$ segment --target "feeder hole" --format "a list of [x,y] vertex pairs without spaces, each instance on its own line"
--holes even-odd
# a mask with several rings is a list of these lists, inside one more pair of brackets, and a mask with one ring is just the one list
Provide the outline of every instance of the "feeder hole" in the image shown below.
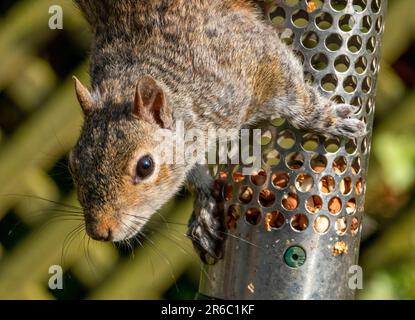
[[350,37],[347,43],[347,47],[350,52],[352,53],[356,53],[360,51],[362,47],[362,41],[361,37],[357,35],[354,35]]
[[333,177],[331,176],[325,176],[320,180],[319,187],[320,191],[326,194],[333,192],[335,188],[335,181]]
[[351,233],[353,236],[357,235],[357,234],[359,230],[359,220],[355,217],[353,217],[350,228],[351,229]]
[[282,199],[282,204],[283,208],[289,211],[295,210],[299,205],[299,199],[297,194],[293,193],[287,193],[289,194],[285,194]]
[[281,40],[288,46],[292,44],[294,39],[294,34],[292,30],[290,29],[284,29],[280,35]]
[[325,41],[326,48],[331,51],[338,51],[341,47],[343,43],[343,38],[338,34],[332,34],[328,36]]
[[253,225],[257,225],[260,223],[261,217],[261,212],[259,209],[255,208],[250,208],[246,211],[245,217],[246,221],[250,224]]
[[373,37],[370,37],[367,43],[366,48],[369,53],[372,54],[374,53],[376,49],[376,45],[377,43],[376,38],[372,36]]
[[349,76],[344,80],[343,85],[344,91],[347,93],[352,93],[356,90],[357,86],[357,78],[354,76]]
[[275,202],[276,198],[274,193],[269,189],[263,189],[260,193],[259,197],[259,201],[262,206],[265,207],[271,207]]
[[371,91],[372,87],[372,81],[371,77],[365,77],[365,78],[362,83],[362,89],[363,93],[367,94]]
[[346,207],[346,211],[349,215],[353,215],[356,211],[356,200],[355,198],[351,198],[351,199],[347,201]]
[[333,169],[336,174],[340,175],[344,173],[346,171],[347,167],[347,161],[345,157],[343,156],[339,156],[341,157],[337,157],[333,162]]
[[268,232],[270,232],[274,229],[281,229],[285,223],[285,218],[283,214],[278,211],[272,211],[274,212],[267,213],[264,219],[264,221],[265,227]]
[[292,16],[292,22],[295,27],[300,28],[304,28],[308,25],[309,21],[309,16],[307,12],[303,10],[300,9],[300,10],[295,11]]
[[222,180],[226,180],[228,176],[227,172],[223,171],[220,171],[219,174],[219,179]]
[[349,177],[344,177],[346,178],[342,179],[339,185],[340,192],[344,195],[348,195],[351,193],[352,189],[352,179]]
[[251,176],[251,180],[254,185],[258,186],[262,186],[266,181],[267,177],[267,173],[262,169],[258,170],[260,171],[254,172]]
[[346,14],[342,16],[341,16],[339,20],[339,27],[342,31],[347,32],[351,31],[353,28],[355,23],[355,19],[350,14]]
[[277,143],[280,147],[284,149],[288,149],[292,148],[295,144],[296,143],[296,139],[294,134],[292,131],[288,130],[284,130],[280,132],[277,139]]
[[367,138],[365,138],[362,140],[361,147],[361,151],[364,155],[367,151]]
[[244,203],[242,204],[247,204],[251,202],[253,197],[253,189],[248,186],[243,186],[240,191],[239,198],[240,202]]
[[367,0],[353,0],[353,6],[354,10],[358,13],[363,12],[366,8],[367,4]]
[[323,215],[321,215],[317,217],[316,218],[313,225],[314,231],[318,234],[323,235],[323,234],[327,233],[330,227],[330,219],[327,217]]
[[362,56],[358,58],[355,63],[355,70],[358,74],[362,74],[366,71],[368,63],[367,60],[367,58],[363,56]]
[[329,153],[335,153],[339,150],[340,146],[340,140],[337,138],[332,138],[325,140],[324,144],[325,150]]
[[327,30],[328,29],[332,26],[333,22],[333,18],[332,17],[329,13],[325,12],[320,12],[316,17],[315,22],[316,20],[316,25],[319,29],[323,30]]
[[333,96],[330,100],[336,103],[337,104],[343,104],[345,103],[345,99],[341,96],[340,95],[337,95]]
[[356,107],[356,111],[353,113],[358,114],[359,114],[361,110],[362,106],[362,99],[359,97],[353,97],[351,101],[351,105]]
[[265,131],[262,135],[261,140],[261,145],[263,146],[267,145],[271,142],[272,138],[272,134],[270,130]]
[[345,9],[347,5],[347,0],[330,0],[330,4],[332,9],[336,11],[341,11]]
[[306,31],[301,37],[301,44],[307,49],[311,49],[315,48],[318,44],[319,43],[319,39],[318,34],[312,31]]
[[277,166],[280,162],[280,155],[277,150],[274,149],[272,150],[266,154],[265,159],[265,163],[269,166]]
[[288,174],[284,172],[278,172],[272,175],[272,183],[275,188],[280,189],[285,189],[288,185],[290,179]]
[[326,169],[327,165],[327,159],[325,156],[317,154],[316,154],[314,155],[313,155],[310,161],[310,166],[313,171],[317,173],[321,173],[322,172]]
[[372,12],[376,14],[377,13],[378,13],[381,7],[381,1],[383,0],[372,0],[371,6]]
[[361,195],[363,191],[363,183],[362,178],[360,178],[356,181],[355,192],[357,195]]
[[366,109],[368,114],[371,110],[373,110],[374,104],[375,104],[373,100],[374,99],[369,99],[366,105]]
[[271,125],[275,127],[279,127],[283,125],[284,124],[286,120],[282,118],[275,118],[277,119],[273,119],[271,122]]
[[376,73],[378,71],[378,67],[379,67],[378,61],[376,57],[374,57],[370,66],[370,70],[372,73]]
[[311,65],[315,70],[320,71],[325,69],[328,65],[328,59],[326,55],[322,53],[318,53],[314,55],[313,56],[311,59]]
[[349,69],[350,65],[350,59],[345,55],[339,55],[335,60],[334,64],[335,68],[338,72],[342,73],[346,72]]
[[298,190],[302,192],[306,192],[310,191],[313,186],[313,180],[312,176],[308,174],[302,173],[303,174],[299,174],[296,179],[295,185],[297,189]]
[[302,153],[298,152],[293,152],[295,153],[290,153],[286,158],[286,164],[289,169],[296,170],[300,169],[304,164],[304,156]]
[[377,20],[376,22],[375,29],[377,33],[381,33],[383,28],[383,18],[381,15]]
[[353,161],[351,166],[352,172],[355,175],[359,174],[361,170],[361,161],[359,157],[356,157]]
[[318,148],[320,141],[319,137],[317,135],[308,133],[302,136],[302,146],[305,151],[314,151]]
[[354,154],[356,152],[357,148],[357,143],[355,139],[352,139],[348,140],[348,141],[345,146],[345,149],[348,154]]
[[360,31],[363,33],[368,33],[370,30],[372,26],[372,21],[371,17],[367,15],[362,20]]
[[243,181],[245,177],[241,172],[234,172],[233,174],[233,178],[234,182],[239,183]]
[[270,15],[270,19],[274,24],[278,26],[282,26],[284,23],[286,18],[286,14],[284,9],[281,7],[277,6],[276,5],[272,11],[271,9]]
[[232,185],[227,184],[226,186],[225,184],[224,193],[224,199],[225,201],[229,201],[232,200],[233,194],[233,189]]
[[324,90],[328,92],[332,92],[336,89],[338,84],[338,80],[336,76],[333,74],[326,74],[321,80],[321,86]]
[[329,211],[332,215],[336,215],[341,211],[342,207],[342,203],[340,198],[339,197],[335,197],[329,200],[328,207]]
[[311,195],[306,201],[306,210],[313,214],[317,213],[321,210],[323,206],[323,202],[322,198],[317,195]]
[[292,217],[291,222],[291,226],[294,231],[301,232],[307,229],[309,221],[308,220],[307,216],[304,214],[296,214]]
[[237,222],[239,219],[241,215],[241,210],[239,206],[237,205],[231,205],[228,210],[227,213],[226,219],[225,220],[225,224],[228,230],[235,230],[237,226]]

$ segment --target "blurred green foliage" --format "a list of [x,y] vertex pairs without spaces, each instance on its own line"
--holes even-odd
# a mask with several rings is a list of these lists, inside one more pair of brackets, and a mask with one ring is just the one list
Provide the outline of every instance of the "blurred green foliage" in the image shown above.
[[[73,209],[40,198],[77,206],[76,198],[67,165],[66,155],[76,140],[82,120],[73,91],[71,77],[74,73],[87,83],[87,55],[90,38],[88,28],[77,10],[69,0],[2,0],[0,4],[0,299],[64,299],[79,298],[128,299],[193,298],[196,291],[200,269],[198,260],[184,234],[186,221],[191,211],[192,198],[184,191],[161,211],[169,224],[156,215],[150,225],[149,240],[129,246],[116,246],[88,241],[81,226],[83,221],[67,212]],[[361,254],[361,262],[365,277],[365,285],[357,297],[364,299],[415,299],[415,133],[415,18],[413,0],[390,0],[379,83],[373,145],[366,206],[367,220]],[[52,291],[48,289],[49,265],[63,265],[65,291]],[[64,30],[52,30],[48,29],[49,7],[55,4],[62,5],[64,12]]]

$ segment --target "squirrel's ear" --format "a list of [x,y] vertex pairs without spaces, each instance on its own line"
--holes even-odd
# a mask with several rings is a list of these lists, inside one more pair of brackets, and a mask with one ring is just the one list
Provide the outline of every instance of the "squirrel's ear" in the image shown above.
[[135,99],[133,111],[134,115],[141,119],[151,123],[157,123],[162,128],[166,129],[171,127],[172,123],[172,115],[171,110],[167,103],[164,91],[151,76],[146,76],[138,82],[136,89]]
[[85,115],[86,114],[93,110],[93,99],[90,93],[86,87],[74,76],[73,75],[73,79],[75,84],[75,89],[77,98],[80,105]]

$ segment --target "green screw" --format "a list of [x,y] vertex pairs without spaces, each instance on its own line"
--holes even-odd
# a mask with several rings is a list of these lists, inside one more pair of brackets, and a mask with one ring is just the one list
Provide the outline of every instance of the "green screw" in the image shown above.
[[287,265],[292,268],[298,268],[305,264],[306,258],[306,253],[304,249],[298,246],[294,246],[287,249],[284,255],[284,260]]

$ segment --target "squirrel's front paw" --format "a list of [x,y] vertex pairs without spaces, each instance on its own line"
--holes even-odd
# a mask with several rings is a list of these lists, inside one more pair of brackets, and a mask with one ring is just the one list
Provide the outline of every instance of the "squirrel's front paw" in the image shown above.
[[366,127],[365,123],[359,119],[353,118],[353,114],[355,110],[354,106],[346,104],[334,104],[333,107],[333,114],[330,120],[330,124],[327,129],[328,129],[328,133],[337,136],[343,136],[349,138],[356,138],[364,136],[367,134]]
[[223,214],[223,203],[214,198],[212,195],[205,195],[202,193],[197,196],[193,213],[188,225],[189,228],[187,234],[192,241],[195,249],[204,263],[209,264],[213,264],[222,258],[223,252],[224,231]]

